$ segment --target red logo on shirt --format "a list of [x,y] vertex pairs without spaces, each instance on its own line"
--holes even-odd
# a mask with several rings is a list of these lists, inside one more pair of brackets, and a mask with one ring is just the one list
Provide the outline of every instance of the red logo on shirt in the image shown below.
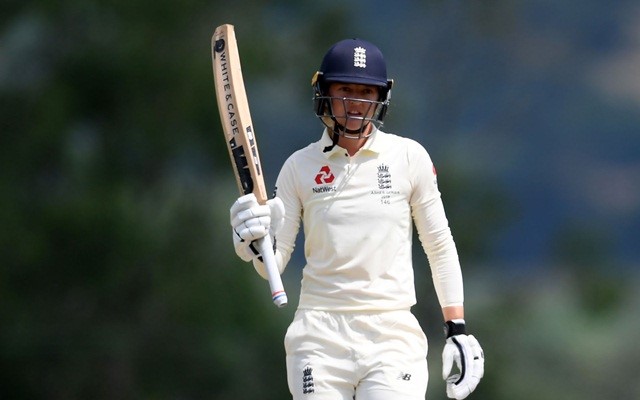
[[333,182],[335,178],[328,165],[324,165],[320,170],[318,174],[317,174],[315,178],[315,182],[319,185],[323,184],[329,184]]

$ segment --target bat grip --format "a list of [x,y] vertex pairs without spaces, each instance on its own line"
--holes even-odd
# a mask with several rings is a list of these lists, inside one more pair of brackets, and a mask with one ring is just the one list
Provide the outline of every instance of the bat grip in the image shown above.
[[288,299],[282,283],[281,277],[277,265],[273,250],[273,247],[270,235],[266,235],[266,236],[256,241],[258,249],[263,259],[272,296],[272,299],[275,305],[279,307],[283,307],[287,305]]

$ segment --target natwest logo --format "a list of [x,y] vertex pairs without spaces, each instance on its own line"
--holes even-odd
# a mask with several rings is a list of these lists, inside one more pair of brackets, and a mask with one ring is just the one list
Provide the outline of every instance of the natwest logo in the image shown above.
[[329,184],[333,182],[335,178],[328,165],[324,165],[320,170],[318,174],[316,175],[315,180],[316,184],[320,185],[323,184]]

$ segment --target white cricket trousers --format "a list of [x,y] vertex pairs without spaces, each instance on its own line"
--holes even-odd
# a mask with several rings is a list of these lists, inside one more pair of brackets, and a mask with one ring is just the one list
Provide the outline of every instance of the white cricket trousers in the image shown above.
[[426,337],[414,315],[407,310],[366,313],[350,312],[331,312],[311,310],[297,310],[294,318],[286,333],[285,342],[288,385],[294,400],[354,400],[380,400],[424,400],[428,381],[427,354],[428,345]]

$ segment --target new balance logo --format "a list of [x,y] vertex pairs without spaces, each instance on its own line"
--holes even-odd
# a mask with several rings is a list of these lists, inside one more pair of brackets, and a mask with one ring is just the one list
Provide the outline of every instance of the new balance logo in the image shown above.
[[401,372],[397,378],[405,381],[409,381],[411,378],[411,374]]

